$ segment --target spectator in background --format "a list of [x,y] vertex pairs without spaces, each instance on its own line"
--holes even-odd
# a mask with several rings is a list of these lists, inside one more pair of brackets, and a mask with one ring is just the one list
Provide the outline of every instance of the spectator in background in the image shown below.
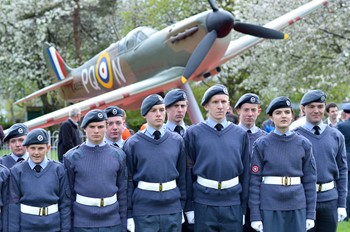
[[0,125],[0,145],[4,144],[3,143],[3,140],[5,136],[5,134],[4,134],[2,125]]
[[326,124],[330,126],[331,127],[336,127],[338,122],[339,122],[338,115],[338,106],[333,102],[332,102],[326,105],[326,112],[328,116],[328,118],[323,122]]
[[266,119],[262,124],[262,125],[261,129],[267,132],[268,133],[272,132],[273,130],[274,132],[275,127],[273,122],[272,122],[270,118]]
[[81,116],[81,110],[77,108],[72,108],[69,112],[69,117],[61,126],[59,130],[58,147],[58,158],[61,163],[63,160],[63,156],[67,151],[76,146],[82,143],[81,132],[79,128],[78,121],[80,120]]
[[239,122],[239,117],[233,113],[233,107],[230,105],[227,111],[226,116],[226,120],[231,122],[237,125]]

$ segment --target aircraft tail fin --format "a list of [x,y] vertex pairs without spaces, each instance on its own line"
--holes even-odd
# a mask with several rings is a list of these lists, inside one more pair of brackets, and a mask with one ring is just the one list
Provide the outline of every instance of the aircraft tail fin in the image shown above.
[[54,78],[55,82],[64,80],[64,79],[68,77],[72,69],[66,64],[60,55],[55,48],[48,43],[44,43],[44,56],[50,75],[50,76]]

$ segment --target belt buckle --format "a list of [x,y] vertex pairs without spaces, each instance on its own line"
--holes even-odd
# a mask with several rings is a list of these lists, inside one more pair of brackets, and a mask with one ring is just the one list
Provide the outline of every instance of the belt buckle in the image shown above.
[[318,188],[317,191],[320,192],[322,191],[322,184],[318,184]]
[[285,186],[290,186],[291,184],[291,178],[286,176],[284,177],[282,177],[282,185]]
[[39,216],[47,216],[48,214],[48,208],[46,207],[42,207],[40,208],[39,209]]
[[101,198],[100,201],[100,207],[104,207],[104,198]]
[[162,192],[163,190],[163,186],[161,182],[159,185],[159,191]]
[[221,190],[222,188],[222,182],[220,180],[218,183],[218,190]]

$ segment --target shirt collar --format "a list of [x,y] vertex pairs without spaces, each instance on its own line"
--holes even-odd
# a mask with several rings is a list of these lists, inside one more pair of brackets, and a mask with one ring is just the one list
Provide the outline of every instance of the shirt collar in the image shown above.
[[[207,125],[213,128],[215,128],[215,125],[218,124],[216,121],[209,117],[208,117],[206,121],[205,122]],[[225,128],[230,124],[232,123],[228,121],[227,121],[225,117],[220,123],[223,127],[224,128]]]
[[237,125],[241,127],[246,131],[250,130],[253,134],[254,133],[258,132],[259,128],[255,125],[251,128],[249,128],[245,127],[242,123],[240,123]]
[[17,163],[18,158],[24,158],[24,160],[27,160],[29,156],[29,155],[26,151],[24,155],[19,157],[20,156],[17,156],[12,153],[11,152],[11,156]]
[[274,133],[281,136],[284,135],[288,136],[292,134],[292,133],[289,129],[287,132],[283,133],[282,133],[275,128],[273,132]]
[[[45,156],[42,162],[39,164],[42,168],[42,169],[46,168],[48,164],[48,160],[46,156]],[[28,159],[28,163],[31,169],[35,169],[33,168],[38,164],[36,164],[30,159]]]
[[116,142],[112,141],[106,137],[104,139],[105,143],[110,144],[112,145],[116,143],[116,145],[117,143],[119,147],[122,147],[123,143],[124,145],[124,140],[121,138],[117,141]]
[[106,142],[104,140],[99,144],[95,144],[90,141],[87,139],[85,143],[87,146],[91,147],[102,146],[106,145]]
[[[168,120],[165,126],[167,126],[165,127],[171,131],[174,131],[175,127],[178,125],[176,124],[173,122],[169,120]],[[178,124],[179,125],[185,130],[186,129],[186,125],[185,125],[184,121],[182,121],[180,122],[182,123]]]
[[[156,130],[156,129],[149,125],[148,124],[145,130],[145,134],[150,137],[153,138],[153,134]],[[161,133],[160,137],[162,137],[163,136],[165,132],[165,128],[166,128],[164,124],[160,129],[157,130]]]
[[[306,120],[304,125],[302,127],[309,131],[313,133],[314,131],[313,127],[317,125],[314,125],[312,124]],[[317,126],[321,127],[320,128],[320,133],[322,133],[325,129],[327,125],[322,122],[324,121],[320,121],[320,122]]]

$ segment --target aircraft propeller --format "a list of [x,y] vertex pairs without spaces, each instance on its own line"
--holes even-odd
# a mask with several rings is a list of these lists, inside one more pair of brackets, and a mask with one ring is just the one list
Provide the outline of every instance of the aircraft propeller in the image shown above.
[[230,33],[232,29],[241,33],[267,39],[287,39],[288,35],[284,33],[271,29],[261,26],[252,24],[244,23],[234,19],[233,15],[229,12],[225,10],[219,10],[216,4],[216,0],[208,0],[211,7],[213,11],[207,17],[207,28],[209,32],[202,40],[197,46],[187,63],[182,78],[183,83],[187,82],[187,81],[200,65],[208,53],[217,38],[221,38],[225,37]]

